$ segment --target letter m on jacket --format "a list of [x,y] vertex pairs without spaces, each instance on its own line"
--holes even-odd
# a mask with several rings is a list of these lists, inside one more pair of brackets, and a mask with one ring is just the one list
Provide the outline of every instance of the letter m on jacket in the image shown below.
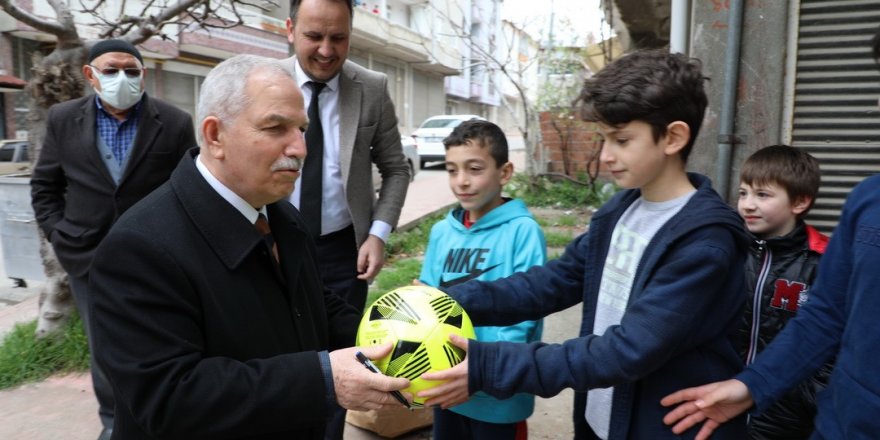
[[778,279],[775,283],[775,288],[773,297],[770,303],[771,307],[787,310],[793,312],[797,311],[802,294],[807,290],[807,285],[801,282],[793,282],[783,279]]

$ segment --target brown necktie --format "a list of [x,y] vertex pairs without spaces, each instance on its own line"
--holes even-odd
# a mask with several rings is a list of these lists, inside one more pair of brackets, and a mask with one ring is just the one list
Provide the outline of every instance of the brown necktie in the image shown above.
[[276,262],[279,262],[279,258],[278,253],[277,246],[272,235],[270,227],[267,220],[266,216],[260,213],[255,223],[255,227],[260,234],[261,234],[263,239],[266,244],[271,250]]

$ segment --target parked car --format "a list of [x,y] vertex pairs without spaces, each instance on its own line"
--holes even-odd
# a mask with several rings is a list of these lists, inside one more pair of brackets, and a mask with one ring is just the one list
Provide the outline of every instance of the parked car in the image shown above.
[[28,150],[28,140],[0,140],[0,161],[6,161],[25,162],[29,161]]
[[421,166],[424,167],[426,162],[444,161],[445,157],[445,149],[442,142],[453,130],[456,127],[463,122],[472,119],[485,119],[477,115],[465,114],[462,115],[442,115],[430,117],[423,122],[418,129],[413,132],[412,137],[416,142]]
[[[411,171],[411,177],[410,181],[414,180],[415,176],[420,169],[420,162],[418,153],[416,143],[410,136],[401,136],[401,142],[403,147],[403,151]],[[372,177],[374,189],[377,191],[381,188],[381,176],[375,164],[372,164]]]

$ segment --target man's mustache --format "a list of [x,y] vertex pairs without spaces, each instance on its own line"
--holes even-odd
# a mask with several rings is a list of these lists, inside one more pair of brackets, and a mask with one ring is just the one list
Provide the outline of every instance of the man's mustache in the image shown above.
[[302,164],[302,160],[298,158],[294,157],[285,157],[276,161],[272,166],[271,171],[294,171],[298,172],[301,168]]

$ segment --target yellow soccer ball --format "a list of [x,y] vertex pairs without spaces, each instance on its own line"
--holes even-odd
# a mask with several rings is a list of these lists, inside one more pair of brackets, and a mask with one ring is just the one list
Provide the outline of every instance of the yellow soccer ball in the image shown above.
[[439,385],[440,381],[427,381],[419,377],[426,372],[444,370],[457,364],[465,358],[465,351],[450,343],[448,336],[453,333],[471,339],[475,338],[473,325],[462,307],[449,296],[436,288],[424,286],[405,286],[384,294],[366,309],[358,329],[357,346],[372,346],[391,342],[393,346],[391,353],[373,363],[388,376],[408,378],[411,386],[403,390],[414,394],[413,406],[422,407],[426,399],[415,397],[418,392]]

